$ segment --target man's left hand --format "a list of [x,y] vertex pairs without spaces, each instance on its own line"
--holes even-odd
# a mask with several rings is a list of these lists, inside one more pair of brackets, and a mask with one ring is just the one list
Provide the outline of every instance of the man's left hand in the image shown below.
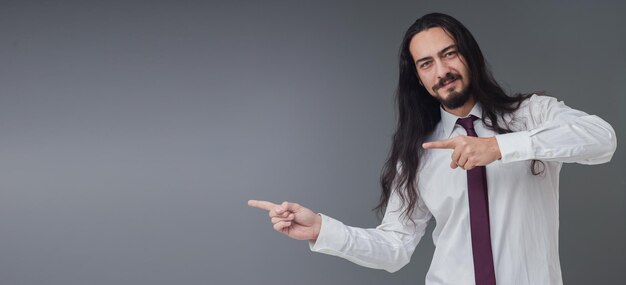
[[483,166],[501,158],[501,155],[497,141],[495,137],[484,138],[461,135],[450,139],[439,141],[427,142],[422,145],[424,149],[453,149],[450,166],[453,169],[460,167],[465,170],[469,170],[477,166]]

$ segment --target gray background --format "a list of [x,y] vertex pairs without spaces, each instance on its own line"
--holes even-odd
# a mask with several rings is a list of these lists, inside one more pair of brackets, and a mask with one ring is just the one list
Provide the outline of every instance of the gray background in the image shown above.
[[394,125],[393,93],[397,78],[397,52],[404,31],[418,17],[433,10],[449,13],[465,23],[478,40],[498,80],[510,91],[544,90],[571,106],[601,116],[615,127],[620,145],[611,163],[597,166],[567,165],[562,170],[560,248],[565,284],[616,284],[625,280],[626,206],[624,169],[626,49],[624,1],[593,1],[546,1],[542,4],[502,4],[471,1],[236,1],[208,2],[167,1],[0,1],[0,285],[39,284],[422,284],[434,249],[430,232],[423,238],[410,264],[395,274],[364,268],[334,257],[309,252],[306,242],[291,240],[273,231],[266,213],[246,206],[247,199],[293,200],[354,226],[375,227],[379,222],[372,211],[379,196],[379,173],[389,148]]

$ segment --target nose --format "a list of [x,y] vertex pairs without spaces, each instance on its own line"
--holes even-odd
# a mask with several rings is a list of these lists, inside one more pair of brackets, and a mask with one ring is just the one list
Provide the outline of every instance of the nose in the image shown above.
[[435,63],[436,70],[436,74],[438,78],[439,79],[443,78],[450,72],[450,68],[447,62],[440,60],[436,60]]

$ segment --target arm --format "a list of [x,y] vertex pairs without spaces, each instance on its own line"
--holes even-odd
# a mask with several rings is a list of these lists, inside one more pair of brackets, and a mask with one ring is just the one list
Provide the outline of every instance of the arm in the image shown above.
[[378,269],[383,269],[389,272],[397,271],[409,262],[415,248],[424,234],[428,223],[432,215],[420,199],[413,215],[415,224],[401,216],[400,203],[399,197],[394,193],[389,200],[385,215],[382,222],[378,227],[367,229],[347,226],[337,220],[321,214],[322,218],[321,228],[317,240],[309,242],[310,249],[315,252],[323,253],[340,257],[362,266]]
[[612,127],[608,123],[597,116],[573,109],[551,97],[534,95],[525,103],[529,106],[522,106],[520,119],[524,120],[529,128],[528,130],[506,134],[496,135],[496,139],[502,156],[502,163],[535,159],[547,161],[572,162],[584,164],[598,164],[610,161],[617,145],[615,133]]

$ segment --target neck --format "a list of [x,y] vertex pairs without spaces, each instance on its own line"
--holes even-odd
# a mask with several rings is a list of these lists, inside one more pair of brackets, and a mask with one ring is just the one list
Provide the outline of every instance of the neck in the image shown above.
[[449,109],[444,106],[442,107],[445,111],[458,117],[467,117],[472,109],[476,103],[474,99],[470,96],[466,102],[460,107],[453,109]]

